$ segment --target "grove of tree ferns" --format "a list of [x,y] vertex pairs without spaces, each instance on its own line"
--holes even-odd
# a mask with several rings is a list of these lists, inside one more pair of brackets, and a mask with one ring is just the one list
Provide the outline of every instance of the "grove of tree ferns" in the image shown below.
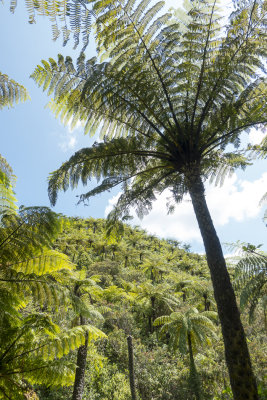
[[[92,196],[119,185],[123,192],[109,218],[116,220],[128,214],[133,207],[140,216],[148,213],[156,196],[166,190],[171,192],[173,201],[168,204],[169,212],[189,192],[204,243],[224,340],[226,359],[234,400],[258,399],[256,384],[252,369],[245,336],[233,290],[219,241],[206,202],[203,182],[208,178],[221,182],[227,172],[239,167],[245,167],[248,162],[243,152],[239,150],[241,133],[255,126],[266,124],[266,88],[264,63],[266,34],[266,2],[256,0],[240,3],[227,21],[217,1],[186,1],[182,9],[160,14],[165,2],[159,2],[150,6],[148,1],[129,1],[94,1],[93,6],[97,12],[96,31],[97,57],[86,61],[83,54],[78,57],[76,69],[70,58],[59,56],[58,61],[50,59],[36,68],[32,76],[36,83],[50,94],[54,93],[51,109],[66,122],[71,121],[72,127],[80,120],[85,124],[85,131],[92,135],[99,131],[102,141],[79,151],[50,176],[49,193],[51,203],[55,204],[58,191],[74,187],[81,181],[84,185],[92,178],[102,179],[101,184],[80,197],[80,201],[86,201]],[[228,152],[229,144],[234,146],[234,151]]]

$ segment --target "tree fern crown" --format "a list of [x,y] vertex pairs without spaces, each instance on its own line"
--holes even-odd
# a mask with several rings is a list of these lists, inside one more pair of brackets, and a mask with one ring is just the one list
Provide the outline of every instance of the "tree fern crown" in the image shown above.
[[90,148],[80,150],[50,176],[49,194],[52,204],[56,203],[57,192],[77,185],[80,180],[85,184],[93,177],[104,178],[101,184],[81,197],[81,201],[117,185],[124,185],[124,193],[119,200],[119,208],[125,212],[129,204],[135,205],[139,216],[148,211],[156,194],[170,187],[176,202],[181,200],[189,185],[188,178],[195,169],[205,177],[222,181],[226,173],[239,166],[245,167],[248,163],[241,150],[228,153],[224,150],[229,143],[238,148],[240,132],[266,123],[266,87],[262,72],[265,53],[263,24],[265,20],[265,10],[259,1],[239,9],[231,15],[226,26],[218,1],[185,2],[182,9],[162,14],[163,1],[151,6],[148,1],[130,1],[95,2],[93,6],[97,15],[96,26],[96,40],[100,62],[95,57],[86,61],[83,54],[78,58],[76,68],[71,59],[59,56],[57,61],[50,59],[37,67],[32,76],[36,83],[54,97],[50,104],[52,111],[66,123],[70,121],[73,127],[79,121],[83,121],[85,132],[93,136],[97,131],[103,141]]

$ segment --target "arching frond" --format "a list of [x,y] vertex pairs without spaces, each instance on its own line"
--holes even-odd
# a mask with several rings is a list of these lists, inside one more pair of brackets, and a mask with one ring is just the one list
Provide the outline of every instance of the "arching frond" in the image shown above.
[[254,315],[254,312],[257,305],[265,295],[267,279],[267,257],[265,253],[260,251],[259,248],[250,244],[238,243],[235,246],[241,251],[241,255],[235,267],[235,282],[237,289],[241,289],[240,300],[240,307],[243,311],[247,306],[249,309],[249,319],[252,323]]
[[0,109],[1,109],[6,106],[11,107],[16,103],[20,101],[25,101],[29,99],[29,95],[27,91],[23,86],[11,79],[6,75],[0,72]]
[[43,253],[34,255],[33,258],[28,259],[14,264],[6,264],[6,268],[14,270],[18,272],[22,272],[27,275],[30,274],[34,274],[38,276],[41,276],[45,274],[51,274],[57,271],[65,269],[69,269],[73,268],[73,265],[65,254],[60,253],[54,250],[48,250]]
[[128,215],[131,205],[141,217],[148,212],[155,197],[167,188],[171,189],[175,202],[180,201],[187,190],[186,175],[191,173],[192,166],[197,164],[205,178],[215,179],[216,183],[222,183],[226,174],[238,167],[244,168],[249,163],[241,152],[229,154],[223,152],[227,144],[240,145],[238,135],[242,131],[266,122],[266,108],[263,100],[266,95],[266,83],[260,72],[265,67],[262,63],[264,34],[258,32],[264,24],[264,11],[259,3],[253,11],[249,8],[238,11],[228,26],[223,26],[217,2],[193,2],[186,12],[178,14],[157,16],[162,6],[161,1],[150,7],[149,2],[144,0],[140,2],[96,2],[94,6],[97,14],[97,43],[101,54],[108,62],[98,63],[96,58],[85,61],[84,55],[80,56],[75,67],[71,59],[60,56],[57,62],[51,59],[36,68],[32,76],[36,83],[50,94],[54,93],[54,99],[51,105],[53,112],[65,122],[71,122],[73,127],[79,120],[84,124],[85,130],[92,135],[98,132],[105,142],[78,152],[58,170],[51,175],[49,189],[52,205],[56,202],[57,192],[77,185],[80,180],[84,185],[93,177],[103,179],[99,186],[82,196],[80,200],[86,200],[90,197],[119,185],[124,189],[114,215]]
[[0,253],[1,263],[5,264],[18,263],[22,262],[27,259],[35,257],[37,252],[50,247],[55,237],[62,227],[63,220],[62,220],[61,216],[53,212],[48,207],[21,207],[18,214],[3,213],[1,221],[0,232],[1,241],[0,242]]
[[168,324],[171,321],[170,316],[163,316],[156,318],[156,320],[154,321],[154,325],[157,326]]
[[[57,1],[53,0],[45,0],[39,1],[29,0],[25,0],[25,4],[28,16],[28,22],[31,24],[36,23],[38,16],[41,16],[49,18],[51,26],[53,40],[57,40],[61,33],[64,47],[67,43],[72,35],[73,37],[75,49],[81,41],[83,45],[82,51],[88,46],[92,25],[92,18],[95,14],[93,8],[88,0],[83,0],[79,1],[73,0],[61,0]],[[14,13],[17,6],[17,0],[10,0],[10,11]]]
[[63,360],[59,361],[63,357],[73,350],[84,344],[85,332],[87,332],[90,341],[106,337],[103,332],[91,325],[87,325],[66,330],[62,330],[52,322],[48,315],[39,313],[32,314],[21,320],[19,324],[10,331],[8,337],[5,336],[7,330],[2,331],[0,336],[2,353],[0,354],[1,364],[1,371],[0,382],[5,391],[13,397],[18,393],[22,394],[27,388],[27,382],[31,384],[44,384],[50,386],[69,385],[73,382],[75,366],[68,361]]
[[16,203],[16,199],[13,190],[15,179],[12,168],[10,166],[7,162],[5,158],[0,155],[0,219],[3,214],[7,212],[14,212],[17,208]]
[[195,347],[195,349],[207,341],[208,336],[216,337],[214,323],[211,321],[217,319],[217,313],[208,311],[199,313],[197,309],[193,308],[183,312],[173,312],[168,316],[162,316],[156,319],[154,323],[155,326],[164,325],[161,329],[161,333],[166,333],[167,331],[170,335],[171,344],[174,350],[178,349],[184,353],[188,346],[188,336],[190,334],[191,340]]

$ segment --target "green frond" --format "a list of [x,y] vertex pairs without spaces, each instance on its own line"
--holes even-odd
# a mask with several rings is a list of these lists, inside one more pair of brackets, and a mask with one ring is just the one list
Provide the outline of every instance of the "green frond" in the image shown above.
[[0,155],[0,220],[2,215],[8,212],[15,212],[17,208],[16,203],[16,199],[13,190],[15,183],[15,177],[12,170],[11,166],[7,162],[5,158]]
[[114,211],[112,220],[129,214],[130,207],[141,217],[151,210],[153,200],[167,188],[171,190],[174,200],[167,205],[171,212],[175,203],[181,200],[188,189],[186,175],[190,173],[192,165],[198,165],[202,176],[213,179],[216,184],[223,183],[224,178],[236,168],[245,168],[249,163],[242,152],[225,153],[226,145],[231,144],[238,148],[240,132],[266,123],[266,107],[263,99],[266,94],[266,84],[260,73],[264,70],[263,60],[264,37],[262,33],[264,17],[261,5],[251,15],[250,8],[238,10],[227,26],[220,15],[221,10],[216,2],[192,2],[179,15],[161,14],[162,1],[152,5],[148,0],[123,2],[97,1],[93,5],[96,16],[96,39],[99,55],[108,61],[99,63],[95,57],[86,61],[84,55],[80,56],[75,67],[70,58],[59,56],[57,62],[51,59],[36,68],[32,76],[36,83],[54,97],[51,106],[53,112],[65,122],[70,122],[74,126],[78,121],[83,123],[85,131],[93,135],[99,131],[103,142],[79,151],[51,175],[49,182],[49,196],[52,204],[56,203],[58,191],[76,187],[81,181],[85,186],[93,177],[100,181],[97,186],[80,197],[80,201],[86,201],[91,197],[119,185],[123,192]]
[[170,316],[162,316],[157,318],[156,318],[153,324],[154,326],[158,326],[166,324],[170,322],[171,321]]
[[61,216],[53,212],[48,207],[21,207],[18,214],[12,213],[4,213],[1,218],[0,235],[1,239],[0,244],[0,255],[2,264],[19,263],[24,261],[27,259],[35,257],[37,252],[41,252],[45,248],[50,248],[55,237],[59,233],[63,226],[63,220]]
[[240,307],[243,312],[247,306],[248,308],[249,306],[249,316],[250,324],[253,320],[254,312],[257,305],[260,301],[266,289],[266,282],[267,284],[266,274],[264,277],[264,274],[259,274],[256,278],[252,279],[246,283],[242,290],[240,297]]
[[25,102],[28,98],[29,100],[29,95],[27,91],[23,86],[11,79],[6,75],[0,72],[0,109],[1,109],[6,106],[8,107],[12,107],[12,106],[20,101]]
[[[231,153],[217,154],[217,162],[214,158],[214,163],[210,171],[207,171],[207,175],[210,175],[210,182],[215,184],[215,186],[222,186],[226,177],[228,176],[230,177],[237,168],[245,169],[246,166],[251,165],[248,159],[239,152],[233,152]],[[218,168],[215,168],[216,163]]]
[[105,338],[106,336],[101,330],[91,325],[82,325],[61,332],[50,339],[44,338],[43,341],[40,341],[40,349],[37,349],[37,355],[40,355],[44,360],[49,361],[59,358],[59,359],[68,354],[69,352],[78,348],[82,345],[84,345],[85,335],[86,331],[88,334],[89,342],[101,338]]
[[[57,1],[53,0],[25,0],[25,5],[28,16],[28,22],[31,24],[36,23],[38,16],[47,17],[50,22],[53,40],[57,40],[61,33],[63,42],[63,47],[67,44],[71,35],[73,37],[75,49],[81,41],[83,45],[82,51],[84,51],[88,45],[92,26],[92,19],[95,14],[93,7],[90,7],[90,2],[86,1],[80,2],[72,0],[61,0]],[[17,0],[10,0],[10,11],[14,13],[17,6]]]
[[249,312],[249,319],[251,323],[254,316],[254,312],[257,305],[265,295],[267,279],[267,257],[265,253],[259,250],[260,246],[256,246],[245,243],[237,243],[233,246],[241,251],[241,254],[235,267],[235,284],[237,289],[241,290],[240,299],[240,307],[243,312],[248,306]]
[[12,265],[7,264],[7,268],[11,268],[18,272],[22,272],[25,274],[33,274],[41,276],[45,274],[51,274],[57,271],[65,269],[73,269],[74,265],[70,261],[68,257],[64,254],[54,250],[50,250],[45,252],[42,254],[36,254],[33,258],[14,264],[10,264]]
[[258,145],[251,146],[251,156],[254,158],[261,158],[263,159],[267,157],[267,135],[265,135],[265,136],[262,140],[260,144]]
[[240,259],[235,268],[235,277],[236,281],[238,281],[240,285],[250,279],[256,277],[261,273],[266,274],[267,270],[267,259],[266,254],[254,251],[249,254],[249,252],[246,256]]
[[181,353],[185,353],[188,347],[188,336],[190,333],[191,341],[195,348],[207,341],[208,336],[216,338],[214,322],[212,320],[216,321],[217,313],[213,312],[207,312],[199,313],[197,309],[191,308],[183,312],[173,312],[168,316],[162,316],[156,319],[154,323],[155,326],[164,325],[161,329],[161,333],[170,333],[170,343],[174,350],[179,349]]

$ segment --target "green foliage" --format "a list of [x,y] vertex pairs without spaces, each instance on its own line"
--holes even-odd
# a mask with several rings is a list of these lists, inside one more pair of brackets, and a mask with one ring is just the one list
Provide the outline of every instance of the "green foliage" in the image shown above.
[[[85,1],[65,0],[56,1],[52,0],[38,1],[40,0],[25,0],[25,4],[28,16],[28,22],[31,24],[35,23],[37,16],[49,17],[54,41],[62,34],[63,38],[63,47],[67,44],[72,33],[73,36],[74,46],[75,49],[79,44],[80,40],[82,40],[83,46],[83,51],[88,46],[92,23],[92,18],[95,14],[93,8],[90,8],[90,1],[86,0]],[[17,0],[10,0],[10,10],[13,14],[17,6]]]
[[23,86],[11,79],[6,75],[0,72],[0,109],[1,109],[6,106],[11,107],[16,103],[20,101],[25,101],[29,99],[29,95],[27,91]]
[[[0,398],[15,400],[30,396],[32,384],[41,384],[49,386],[71,385],[74,377],[75,364],[63,357],[83,344],[87,334],[89,342],[100,337],[105,337],[104,333],[91,324],[71,328],[56,316],[56,312],[60,312],[64,315],[70,309],[87,315],[92,319],[100,315],[81,299],[79,305],[75,296],[71,297],[68,285],[72,283],[76,286],[80,284],[78,277],[72,276],[73,265],[67,256],[51,248],[56,237],[67,224],[63,222],[62,217],[45,207],[33,207],[29,208],[21,207],[17,213],[12,199],[8,208],[5,197],[1,202],[0,227],[0,322],[1,326],[0,337]],[[3,181],[12,194],[12,171],[3,158],[1,170]],[[93,280],[85,279],[84,285],[94,284]]]
[[[222,25],[219,6],[208,2],[192,3],[186,11],[185,21],[180,22],[180,16],[167,14],[157,19],[157,14],[162,5],[158,3],[149,10],[146,3],[112,3],[98,2],[97,41],[100,53],[109,58],[108,62],[98,63],[96,58],[85,61],[84,55],[79,56],[76,69],[70,58],[44,61],[42,66],[38,66],[32,76],[36,83],[55,96],[50,108],[65,122],[71,121],[73,127],[79,121],[84,121],[86,131],[92,135],[99,129],[101,138],[105,138],[104,142],[79,151],[50,176],[49,193],[52,204],[56,202],[57,191],[77,186],[80,179],[84,185],[93,177],[104,180],[99,186],[82,196],[80,200],[86,200],[90,197],[119,185],[123,186],[124,192],[119,199],[117,211],[128,214],[129,205],[134,206],[140,216],[151,210],[151,204],[157,194],[168,188],[172,191],[175,202],[181,200],[187,189],[187,174],[192,172],[192,166],[197,165],[203,176],[222,180],[226,171],[239,166],[244,167],[248,164],[242,152],[225,153],[224,149],[229,142],[239,147],[238,135],[241,131],[266,122],[266,108],[262,100],[266,90],[266,85],[259,71],[264,68],[262,63],[264,34],[261,27],[264,23],[264,11],[259,3],[236,12],[226,27]],[[172,210],[173,202],[167,206]]]
[[259,250],[259,246],[254,246],[250,244],[243,244],[237,243],[236,247],[242,251],[235,266],[235,281],[237,289],[241,290],[240,295],[240,307],[242,311],[249,308],[249,319],[251,323],[253,320],[255,309],[260,302],[264,310],[266,310],[266,300],[267,292],[266,294],[267,270],[267,254]]
[[12,168],[10,166],[7,162],[5,158],[0,155],[0,214],[7,211],[11,212],[16,210],[16,204],[15,206],[16,200],[13,190],[14,185],[15,177],[13,174]]
[[[253,159],[256,158],[264,159],[267,158],[267,135],[264,136],[266,137],[264,137],[259,145],[252,145],[254,146],[249,145],[248,147],[251,152],[251,156]],[[261,205],[267,202],[267,191],[262,197],[260,201],[260,205]],[[263,219],[265,221],[267,221],[267,211],[266,209]]]
[[[233,391],[236,397],[256,396],[256,383],[254,379],[242,325],[220,245],[205,201],[203,181],[210,178],[217,183],[222,183],[227,172],[239,167],[245,168],[249,163],[243,151],[239,149],[241,132],[266,124],[266,84],[264,58],[266,54],[266,4],[257,0],[238,3],[238,9],[230,15],[228,21],[222,17],[223,11],[216,1],[193,1],[184,5],[185,10],[162,15],[158,14],[165,3],[159,2],[150,7],[149,1],[105,2],[101,1],[94,3],[97,11],[96,30],[97,57],[86,61],[83,54],[78,58],[76,68],[69,57],[46,61],[36,68],[32,76],[38,85],[50,94],[55,93],[51,108],[65,123],[70,121],[73,127],[80,120],[85,126],[85,131],[93,135],[98,131],[102,142],[77,152],[58,169],[51,174],[49,182],[49,196],[52,204],[56,203],[58,191],[76,187],[80,181],[85,185],[94,177],[101,183],[79,198],[86,202],[90,197],[118,186],[122,187],[122,192],[109,218],[111,224],[134,209],[140,218],[149,212],[157,195],[168,189],[172,195],[167,204],[168,211],[172,212],[176,203],[182,200],[184,195],[189,191],[203,237],[217,301],[226,348],[226,356]],[[242,362],[247,363],[249,380],[240,375],[241,384],[237,384],[236,374],[240,372],[236,366]],[[228,339],[234,335],[238,335],[239,361],[233,362],[234,341]],[[201,397],[194,378],[196,398]],[[227,152],[230,144],[235,150]]]
[[181,353],[186,353],[188,346],[187,338],[190,333],[193,348],[195,352],[200,344],[209,343],[208,335],[216,339],[214,323],[211,321],[217,319],[217,313],[210,311],[199,313],[197,309],[193,308],[188,310],[183,312],[174,312],[167,316],[162,316],[156,319],[154,323],[155,326],[163,325],[161,329],[161,334],[166,334],[167,331],[170,335],[170,345],[174,350],[179,349]]
[[[190,318],[205,316],[205,294],[210,302],[209,308],[213,312],[207,313],[212,329],[211,334],[203,319],[194,321],[199,337],[202,341],[195,340],[193,349],[195,365],[205,400],[222,399],[228,394],[223,393],[229,385],[229,379],[224,359],[223,342],[219,334],[219,329],[212,323],[216,318],[216,309],[205,257],[185,251],[183,244],[157,238],[138,228],[133,228],[124,224],[123,233],[117,242],[107,243],[105,224],[105,220],[71,218],[54,244],[58,251],[64,251],[80,264],[74,278],[69,278],[70,286],[74,287],[76,282],[82,300],[88,308],[91,304],[93,312],[84,315],[108,336],[88,349],[87,365],[85,381],[84,397],[95,399],[116,397],[115,387],[121,400],[130,400],[128,370],[127,335],[132,335],[134,340],[135,373],[138,396],[143,400],[175,400],[191,400],[195,397],[194,386],[188,379],[190,372],[190,360],[187,343],[183,353],[173,351],[173,338],[167,333],[160,335],[160,327],[155,326],[152,333],[148,323],[154,311],[154,318],[170,317],[171,313],[181,313],[184,317],[189,309],[196,308]],[[263,372],[266,355],[266,349],[264,345],[264,329],[260,309],[255,309],[255,324],[246,327],[256,375],[259,382],[264,382]],[[50,388],[36,391],[42,400],[62,400],[71,397],[71,388],[62,390]],[[67,314],[67,320],[76,326],[79,320],[74,316],[85,308],[77,300],[77,308]],[[162,270],[164,258],[166,262],[163,274],[153,281],[150,274],[152,265],[152,271]],[[150,296],[157,293],[153,311]],[[95,310],[101,313],[104,318],[98,318]],[[125,254],[129,256],[125,266]],[[67,359],[73,362],[74,355]],[[211,340],[216,332],[216,340]],[[105,242],[105,253],[102,251]]]

